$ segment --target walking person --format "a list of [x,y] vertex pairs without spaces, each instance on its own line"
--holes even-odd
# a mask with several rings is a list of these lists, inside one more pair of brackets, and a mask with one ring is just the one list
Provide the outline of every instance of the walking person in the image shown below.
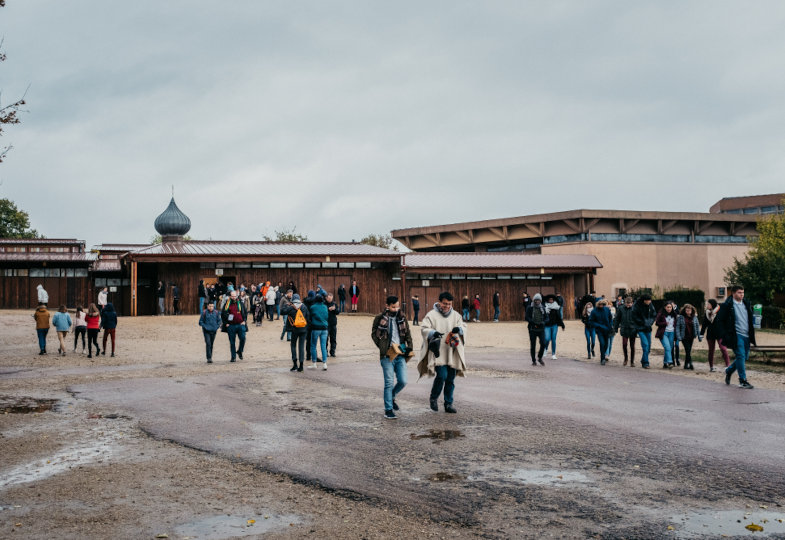
[[[637,332],[632,318],[633,302],[633,298],[628,296],[624,300],[623,305],[617,308],[613,323],[614,332],[618,332],[621,336],[624,356],[623,366],[627,366],[629,360],[630,367],[634,367],[635,363],[635,343],[637,336]],[[628,343],[629,345],[629,357],[628,354]]]
[[199,311],[200,315],[204,311],[205,305],[208,301],[208,292],[203,280],[199,281],[198,289],[199,307]]
[[283,298],[285,289],[283,287],[282,282],[278,282],[278,284],[276,287],[275,305],[275,309],[276,315],[275,320],[279,320],[281,315],[280,306],[281,299]]
[[725,371],[725,381],[726,385],[730,384],[733,373],[738,370],[739,387],[745,389],[751,389],[755,388],[747,380],[745,363],[748,357],[751,345],[756,345],[752,311],[749,303],[744,297],[744,288],[738,285],[730,287],[731,295],[722,305],[718,316],[722,330],[722,339],[724,343],[732,345],[735,357],[733,362]]
[[52,319],[52,324],[56,330],[59,343],[59,349],[58,351],[61,356],[66,356],[66,344],[65,340],[72,324],[72,319],[68,313],[65,305],[61,305]]
[[601,299],[597,303],[596,307],[592,311],[589,317],[589,323],[593,329],[599,342],[601,360],[600,361],[601,365],[606,365],[607,359],[608,340],[613,331],[613,326],[611,313],[605,300]]
[[581,320],[584,325],[584,331],[587,349],[587,359],[590,359],[595,356],[596,331],[589,321],[592,312],[594,308],[593,302],[588,302],[583,305],[581,317]]
[[564,316],[563,308],[564,306],[564,302],[565,302],[563,297],[558,290],[555,294],[555,299],[559,306],[561,319],[563,320]]
[[493,307],[494,309],[493,322],[499,322],[500,310],[500,295],[499,291],[495,291],[492,298]]
[[[306,362],[312,362],[311,349],[312,333],[311,331],[312,315],[309,319],[309,326],[308,331],[306,334],[306,341],[305,345],[306,353]],[[315,302],[316,295],[313,290],[308,290],[306,297],[302,301],[303,303],[309,311],[309,314]]]
[[79,339],[81,335],[82,347],[82,354],[85,354],[86,344],[87,325],[84,311],[82,306],[77,306],[73,322],[74,342],[74,346],[73,351],[76,352]]
[[[291,332],[288,328],[287,318],[288,314],[288,308],[292,303],[294,292],[292,289],[288,289],[279,302],[278,308],[279,312],[283,314],[284,318],[280,340],[284,339],[285,334],[287,338],[287,341],[291,341]],[[298,302],[299,300],[299,294],[298,296]]]
[[[542,294],[536,293],[533,298],[532,302],[526,312],[525,320],[528,324],[528,328],[530,344],[530,350],[532,365],[536,366],[538,362],[544,366],[543,357],[546,345],[545,342],[545,327],[548,322],[548,315],[542,301]],[[538,339],[540,344],[538,352],[536,346]]]
[[345,307],[347,294],[344,284],[340,284],[337,291],[339,302],[339,308],[341,313],[345,312]]
[[98,294],[97,302],[98,302],[99,311],[103,312],[105,307],[108,302],[108,288],[104,286]]
[[111,344],[112,348],[111,357],[115,357],[115,345],[117,321],[117,314],[112,303],[107,303],[101,315],[101,326],[104,331],[102,344],[103,348],[102,354],[105,356],[107,346],[107,338],[111,336]]
[[419,325],[419,318],[420,304],[419,297],[416,293],[411,299],[412,303],[413,315],[412,323],[415,327]]
[[212,356],[214,343],[216,334],[222,323],[221,315],[215,309],[214,302],[208,301],[206,309],[201,312],[200,318],[198,324],[202,328],[206,349],[206,359],[207,363],[212,363]]
[[693,343],[696,338],[702,342],[702,336],[700,332],[697,314],[694,307],[690,304],[685,304],[677,317],[676,332],[676,339],[681,342],[685,351],[684,370],[694,370],[691,354]]
[[386,419],[397,419],[395,412],[400,409],[395,398],[407,384],[407,374],[406,369],[408,360],[414,355],[412,338],[406,318],[400,309],[400,303],[397,296],[392,295],[387,297],[385,310],[375,317],[372,325],[371,338],[379,350],[381,367],[383,372],[384,384],[383,399]]
[[464,295],[464,296],[461,302],[462,316],[464,322],[470,322],[470,303],[468,295]]
[[651,348],[651,338],[652,326],[656,318],[656,312],[652,302],[651,296],[644,294],[635,303],[633,307],[632,318],[641,346],[641,367],[645,369],[649,369],[649,356]]
[[[230,362],[236,362],[236,358],[243,359],[243,353],[246,340],[247,321],[248,313],[245,304],[239,300],[238,295],[236,290],[232,289],[228,299],[225,303],[221,313],[222,321],[228,335],[230,346],[231,357]],[[236,345],[239,337],[239,347]]]
[[100,312],[94,303],[91,303],[85,318],[87,325],[88,351],[88,358],[92,358],[92,347],[95,346],[96,356],[100,355],[100,349],[98,343],[98,336],[100,329]]
[[[292,293],[290,301],[286,302],[282,300],[281,307],[281,311],[284,316],[285,325],[284,330],[289,336],[291,355],[293,365],[290,371],[295,371],[302,372],[305,353],[305,338],[308,331],[308,326],[310,318],[310,313],[307,307],[302,303],[299,295]],[[291,288],[287,292],[287,297],[291,292]]]
[[673,304],[667,301],[658,314],[655,323],[657,330],[655,337],[660,340],[664,350],[663,369],[671,369],[674,367],[673,356],[673,345],[675,337],[675,330],[676,316],[673,310]]
[[165,301],[166,289],[163,283],[159,280],[156,291],[156,295],[158,304],[158,315],[165,315]]
[[354,281],[353,279],[349,292],[351,299],[351,307],[352,313],[357,313],[357,308],[360,294],[360,290],[355,279]]
[[544,329],[544,349],[546,353],[550,344],[551,352],[551,359],[557,360],[556,349],[556,341],[559,327],[566,330],[561,314],[561,307],[558,303],[555,295],[548,295],[545,299],[546,323]]
[[38,304],[41,305],[48,306],[49,298],[47,291],[44,288],[42,284],[36,286],[37,292]]
[[266,309],[267,317],[269,321],[273,321],[275,312],[277,291],[277,287],[269,286],[266,293],[265,298]]
[[714,357],[715,347],[718,347],[725,363],[726,369],[730,364],[728,350],[722,341],[722,330],[717,317],[720,307],[715,299],[709,299],[706,304],[704,316],[700,331],[701,336],[705,335],[708,346],[708,361],[711,372],[716,372],[717,368],[714,365]]
[[337,316],[340,312],[338,306],[334,301],[334,296],[329,292],[326,297],[325,302],[328,312],[328,327],[327,344],[330,357],[336,357],[337,339]]
[[475,314],[474,322],[480,322],[481,308],[481,304],[480,295],[476,294],[472,302],[472,306]]
[[328,319],[329,313],[324,301],[324,297],[320,294],[315,294],[314,302],[310,307],[310,328],[311,339],[310,343],[312,364],[310,368],[315,369],[318,358],[317,351],[317,344],[321,345],[320,346],[323,364],[322,370],[327,370],[327,349]]
[[46,355],[46,340],[49,329],[51,316],[44,303],[39,303],[39,304],[33,316],[36,322],[36,329],[40,351],[38,355]]
[[[672,351],[672,358],[676,367],[681,366],[680,359],[680,350],[679,346],[680,340],[678,331],[674,332],[674,337]],[[679,311],[678,306],[675,301],[670,301],[672,308],[672,312],[676,318],[676,322],[678,323],[678,319]]]
[[173,283],[172,286],[173,308],[173,315],[179,315],[180,313],[179,302],[180,304],[180,290],[179,286]]
[[439,302],[435,303],[432,310],[427,313],[422,322],[421,329],[423,339],[419,355],[418,372],[420,376],[426,375],[435,377],[430,394],[430,406],[433,411],[438,411],[438,398],[444,391],[444,409],[446,413],[458,413],[453,406],[454,398],[454,381],[456,376],[465,376],[465,334],[466,326],[460,314],[453,309],[454,296],[445,290],[439,296]]

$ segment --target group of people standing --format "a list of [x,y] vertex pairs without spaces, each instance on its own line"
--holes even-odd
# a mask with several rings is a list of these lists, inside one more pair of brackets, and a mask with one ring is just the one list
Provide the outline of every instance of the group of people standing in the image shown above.
[[[644,294],[635,301],[631,296],[618,301],[613,315],[607,301],[602,298],[597,300],[595,305],[590,301],[585,302],[580,316],[584,326],[588,359],[595,357],[595,342],[599,341],[601,365],[605,365],[616,333],[622,335],[623,365],[635,366],[636,340],[640,342],[642,368],[649,369],[650,365],[649,358],[652,341],[652,330],[655,326],[654,337],[659,340],[663,348],[663,370],[680,366],[680,346],[684,349],[684,369],[693,370],[692,351],[695,340],[702,341],[705,335],[708,345],[708,360],[710,371],[715,372],[714,358],[715,350],[719,349],[725,362],[726,384],[730,384],[732,374],[738,370],[740,388],[753,389],[746,376],[745,363],[749,356],[750,346],[755,344],[752,309],[748,301],[744,299],[744,288],[733,285],[730,296],[721,304],[710,298],[706,303],[702,322],[696,308],[688,303],[679,308],[674,301],[666,301],[658,312],[652,304],[652,297]],[[728,345],[733,349],[735,356],[733,364],[729,360]]]
[[[50,325],[55,327],[59,343],[58,354],[62,356],[66,355],[66,338],[69,332],[74,333],[73,352],[77,352],[77,347],[81,336],[82,349],[81,354],[85,353],[85,341],[87,341],[88,358],[93,358],[92,349],[95,345],[95,355],[106,354],[107,340],[111,337],[111,356],[115,357],[115,345],[117,322],[117,314],[112,303],[108,301],[108,290],[105,286],[98,294],[98,306],[94,303],[90,303],[86,313],[82,306],[77,306],[73,319],[69,314],[65,305],[60,305],[53,318],[47,308],[49,297],[42,285],[38,285],[38,306],[33,315],[35,321],[39,347],[39,355],[46,355],[47,338]],[[98,346],[98,335],[103,328],[103,352]]]

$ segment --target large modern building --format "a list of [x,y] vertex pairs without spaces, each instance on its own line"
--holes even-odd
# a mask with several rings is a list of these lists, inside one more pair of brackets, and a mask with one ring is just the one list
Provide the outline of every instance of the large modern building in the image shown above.
[[[733,262],[734,258],[743,258],[749,247],[749,240],[757,235],[756,224],[762,214],[781,212],[784,194],[725,199],[713,206],[711,213],[655,212],[611,210],[580,210],[395,230],[391,235],[410,249],[422,254],[436,252],[519,253],[542,255],[593,255],[602,265],[593,275],[576,276],[571,288],[572,295],[579,296],[592,290],[607,296],[622,294],[631,289],[647,288],[661,291],[676,287],[698,288],[706,292],[706,297],[725,298],[725,271]],[[565,287],[562,292],[566,297],[571,293]]]

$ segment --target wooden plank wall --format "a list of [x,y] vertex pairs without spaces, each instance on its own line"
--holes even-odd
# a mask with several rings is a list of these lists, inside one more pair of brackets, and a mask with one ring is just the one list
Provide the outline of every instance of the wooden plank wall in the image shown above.
[[97,297],[92,291],[91,281],[89,277],[69,278],[41,277],[12,277],[0,276],[0,309],[34,309],[37,305],[37,285],[43,285],[49,296],[49,306],[55,308],[64,303],[68,308],[74,309],[78,303],[86,306],[89,300],[95,301]]

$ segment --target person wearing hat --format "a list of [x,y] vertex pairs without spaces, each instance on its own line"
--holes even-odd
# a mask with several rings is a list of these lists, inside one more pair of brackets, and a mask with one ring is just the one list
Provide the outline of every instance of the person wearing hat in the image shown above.
[[[526,312],[525,319],[528,324],[528,329],[530,341],[530,350],[532,365],[536,367],[537,363],[544,366],[543,356],[545,349],[545,328],[549,321],[547,312],[542,302],[542,295],[538,293],[533,296],[532,304],[527,308]],[[539,352],[536,351],[536,342],[538,338],[540,342]]]
[[454,296],[445,290],[439,296],[439,300],[422,320],[421,329],[423,338],[419,357],[418,370],[420,377],[426,374],[435,378],[430,395],[430,406],[433,411],[438,411],[438,399],[444,389],[444,410],[448,413],[457,413],[453,406],[454,382],[456,376],[465,376],[466,369],[464,348],[466,325],[460,313],[452,308]]
[[383,396],[386,419],[397,419],[395,411],[400,410],[395,398],[407,384],[406,364],[414,354],[412,338],[407,320],[400,309],[400,303],[397,296],[392,295],[387,297],[385,310],[374,318],[372,327],[371,338],[379,350],[384,379],[384,389]]

